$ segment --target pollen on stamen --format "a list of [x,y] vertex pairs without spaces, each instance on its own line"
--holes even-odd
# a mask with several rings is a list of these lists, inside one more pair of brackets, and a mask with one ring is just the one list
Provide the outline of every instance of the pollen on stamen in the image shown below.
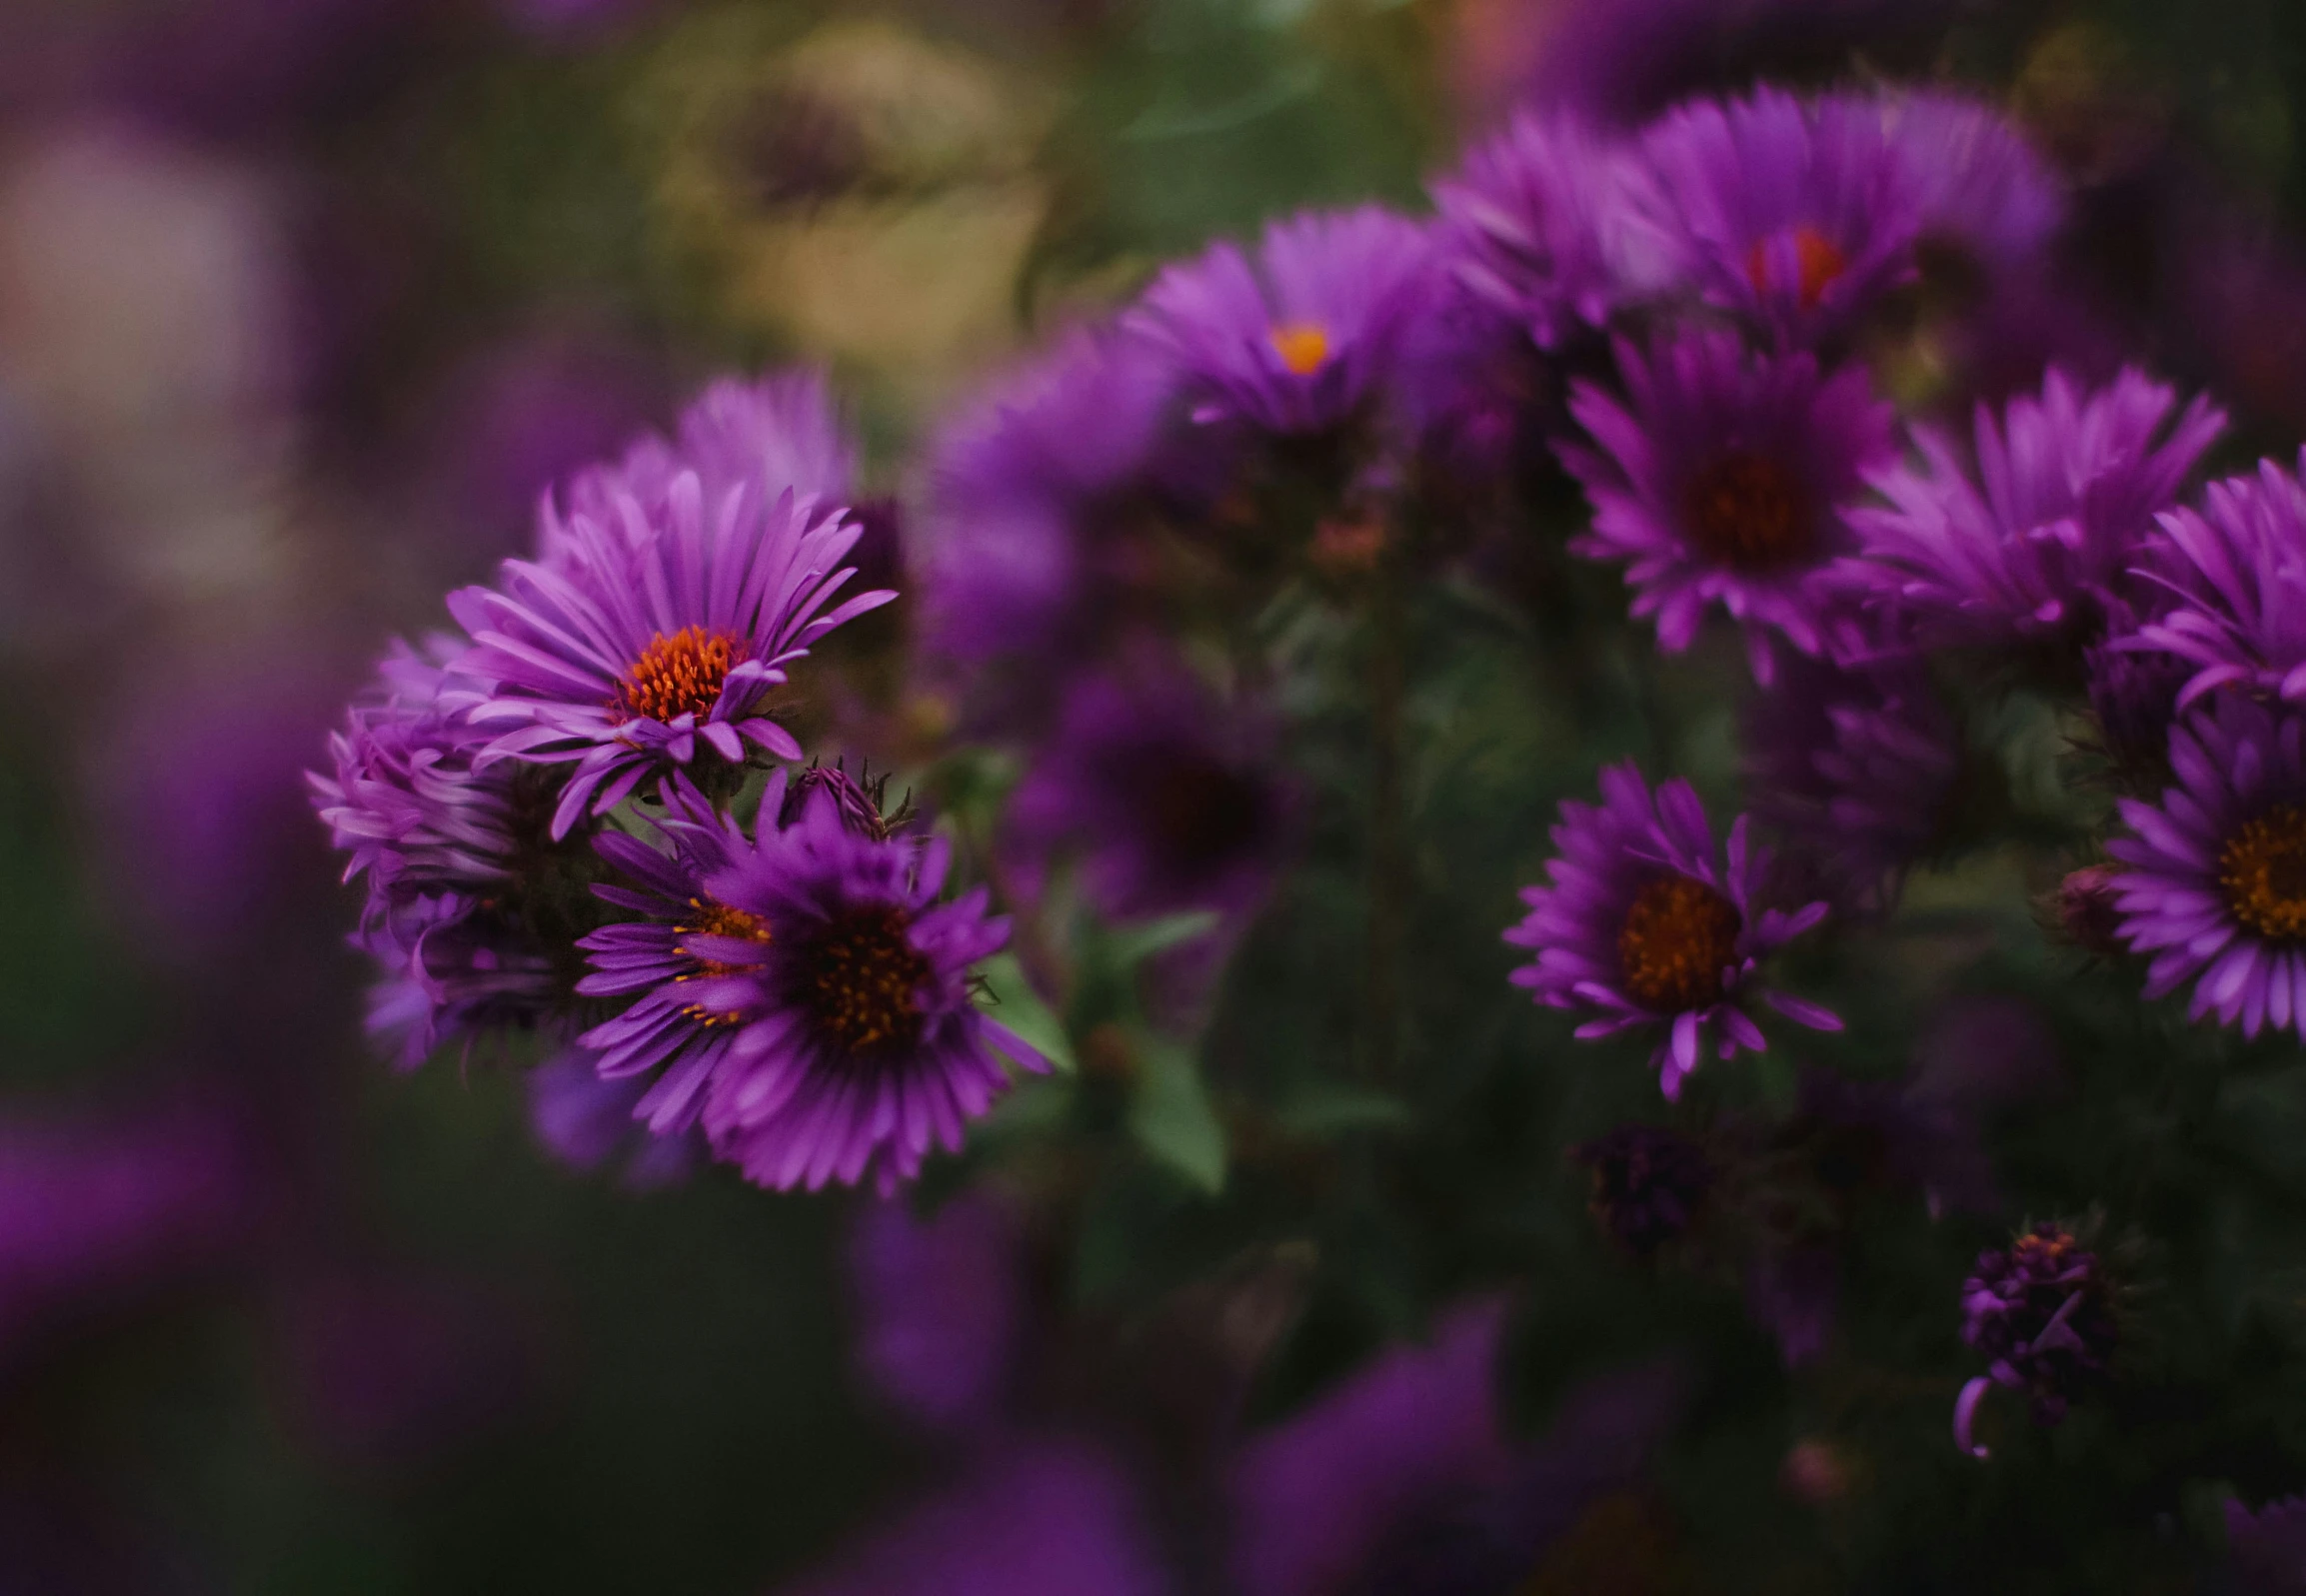
[[1286,370],[1297,377],[1311,377],[1325,365],[1330,356],[1330,342],[1326,330],[1317,323],[1297,322],[1274,327],[1268,335],[1270,344]]
[[719,704],[729,672],[742,655],[743,641],[734,635],[692,626],[670,635],[657,635],[627,672],[611,708],[625,718],[672,722],[685,713],[706,719]]
[[1626,991],[1640,1002],[1660,1012],[1705,1008],[1722,998],[1724,972],[1733,961],[1742,918],[1735,906],[1717,890],[1693,877],[1671,874],[1655,877],[1637,891],[1621,925],[1617,946]]
[[2219,880],[2234,916],[2264,937],[2277,940],[2306,940],[2306,807],[2280,803],[2235,830],[2221,851]]

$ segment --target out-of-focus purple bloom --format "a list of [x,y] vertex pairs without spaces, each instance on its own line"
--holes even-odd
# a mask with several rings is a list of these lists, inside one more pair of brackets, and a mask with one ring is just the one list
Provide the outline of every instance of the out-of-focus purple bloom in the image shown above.
[[884,1194],[917,1173],[933,1141],[957,1151],[965,1120],[982,1114],[1009,1083],[1001,1055],[1035,1071],[1050,1067],[1039,1051],[975,1005],[969,986],[970,967],[1005,944],[1007,920],[987,917],[983,887],[946,903],[938,900],[950,858],[944,840],[860,837],[843,823],[837,803],[822,792],[793,825],[768,831],[704,880],[703,899],[743,917],[747,932],[688,937],[713,967],[678,987],[701,1027],[731,1029],[725,1056],[705,1080],[704,1121],[716,1152],[758,1183],[780,1189],[859,1181],[870,1169]]
[[1381,1548],[1389,1528],[1446,1492],[1461,1493],[1502,1480],[1513,1455],[1499,1422],[1494,1371],[1505,1314],[1502,1302],[1480,1301],[1457,1308],[1436,1325],[1428,1345],[1389,1350],[1288,1424],[1248,1440],[1232,1465],[1229,1489],[1237,1522],[1230,1565],[1237,1587],[1260,1596],[1318,1596],[1338,1589]]
[[1441,262],[1466,289],[1541,346],[1550,350],[1581,325],[1602,326],[1640,277],[1626,208],[1634,171],[1631,155],[1572,118],[1521,112],[1504,130],[1469,153],[1453,176],[1433,186],[1442,221],[1434,242]]
[[1041,356],[993,384],[947,425],[930,450],[930,512],[910,527],[909,565],[921,574],[926,629],[935,649],[959,661],[972,662],[1045,649],[1100,613],[1093,591],[1115,544],[1113,523],[1151,468],[1176,393],[1177,374],[1169,358],[1145,341],[1100,329],[1076,329]]
[[2123,798],[2118,807],[2130,834],[2111,838],[2106,850],[2126,867],[2113,884],[2123,921],[2119,932],[2134,951],[2151,954],[2144,995],[2158,999],[2192,979],[2191,1017],[2210,1014],[2254,1037],[2266,1023],[2306,1035],[2306,713],[2228,693],[2180,723],[2172,732],[2169,751],[2174,783],[2157,804]]
[[2073,945],[2093,954],[2110,955],[2122,950],[2120,935],[2122,919],[2116,885],[2121,873],[2117,866],[2101,863],[2082,866],[2064,875],[2054,895],[2058,927]]
[[1818,871],[1819,888],[1846,912],[1881,912],[1893,900],[1904,872],[1940,835],[1961,759],[1961,735],[1917,656],[1889,653],[1844,665],[1799,658],[1781,662],[1776,679],[1750,699],[1745,720],[1746,782],[1755,817]]
[[1068,690],[1055,726],[1009,802],[1002,843],[1024,880],[1037,885],[1057,857],[1077,852],[1090,899],[1108,917],[1126,919],[1196,907],[1236,913],[1254,906],[1273,880],[1287,836],[1289,802],[1264,758],[1267,741],[1251,718],[1227,710],[1179,667],[1082,677]]
[[553,959],[496,904],[461,892],[424,893],[390,902],[350,939],[378,963],[382,976],[371,992],[366,1021],[369,1033],[392,1049],[399,1067],[413,1070],[448,1040],[461,1039],[467,1044],[494,1033],[533,1028],[547,1018],[561,990]]
[[2293,1497],[2268,1502],[2253,1513],[2234,1500],[2225,1504],[2225,1524],[2228,1549],[2227,1588],[2236,1596],[2306,1596],[2306,1497]]
[[1590,1171],[1589,1209],[1604,1234],[1637,1257],[1647,1259],[1688,1232],[1720,1173],[1705,1145],[1696,1138],[1665,1127],[1630,1122],[1571,1149],[1570,1157]]
[[464,708],[475,726],[501,732],[478,759],[575,764],[551,823],[554,837],[565,835],[588,810],[604,813],[648,777],[692,764],[702,753],[739,764],[750,742],[785,760],[801,755],[791,735],[765,714],[764,699],[812,644],[845,622],[895,597],[873,591],[833,604],[852,571],[838,566],[859,535],[855,525],[788,490],[772,503],[747,486],[709,504],[700,477],[686,470],[674,478],[656,510],[631,487],[603,486],[599,517],[581,508],[547,516],[547,545],[560,551],[540,562],[507,561],[497,588],[469,588],[451,596],[450,609],[475,640],[455,670],[477,684]]
[[2234,477],[2208,487],[2201,511],[2183,507],[2160,517],[2160,537],[2145,548],[2139,574],[2162,589],[2161,611],[2119,647],[2163,651],[2187,662],[2194,671],[2177,700],[2181,709],[2217,688],[2236,683],[2293,702],[2306,700],[2306,486],[2271,460],[2264,460],[2255,475]]
[[1777,1341],[1784,1364],[1790,1369],[1806,1365],[1823,1353],[1831,1338],[1839,1299],[1841,1268],[1836,1249],[1823,1243],[1808,1242],[1761,1252],[1746,1269],[1744,1292],[1747,1311],[1755,1323]]
[[701,1134],[658,1135],[638,1123],[641,1102],[652,1082],[645,1076],[603,1077],[596,1057],[583,1047],[569,1047],[528,1072],[526,1083],[531,1128],[539,1143],[557,1160],[575,1170],[590,1172],[614,1160],[622,1160],[622,1185],[631,1190],[650,1190],[679,1182],[689,1174],[704,1148]]
[[2119,1334],[2109,1284],[2096,1253],[2083,1246],[2071,1229],[2046,1221],[2017,1236],[2008,1248],[1982,1251],[1973,1274],[1962,1287],[1963,1343],[1989,1360],[1988,1373],[1968,1381],[1956,1408],[1956,1443],[1980,1458],[1987,1453],[1972,1435],[1976,1410],[1988,1386],[1997,1385],[2029,1395],[2035,1422],[2049,1426],[2063,1419],[2071,1403],[2103,1378]]
[[1882,104],[1894,153],[1910,174],[1923,256],[1951,251],[1965,268],[1995,274],[2025,271],[2040,264],[2063,221],[2065,206],[2062,183],[2043,157],[1999,108],[1959,94],[1923,90],[1888,97]]
[[219,1113],[184,1110],[146,1111],[112,1118],[33,1114],[17,1109],[0,1123],[0,1352],[15,1354],[23,1340],[56,1323],[213,1266],[250,1234],[258,1218],[259,1183],[242,1136]]
[[933,1218],[918,1221],[897,1201],[870,1204],[859,1216],[849,1253],[857,1310],[855,1355],[861,1374],[884,1402],[929,1429],[954,1435],[991,1421],[1006,1392],[1018,1350],[1023,1285],[1019,1218],[999,1196],[980,1190],[948,1202]]
[[2191,661],[2155,648],[2136,648],[2131,642],[2141,625],[2134,607],[2126,603],[2108,607],[2109,640],[2087,647],[2083,656],[2089,699],[2102,747],[2118,770],[2133,781],[2144,774],[2165,772],[2170,727],[2177,717],[2180,697],[2196,669]]
[[1177,1589],[1164,1567],[1128,1471],[1109,1450],[1086,1440],[1048,1439],[990,1451],[950,1487],[869,1532],[817,1573],[783,1588],[782,1596],[1159,1596]]
[[1864,557],[1841,567],[1855,585],[1910,614],[1940,636],[1987,644],[2038,638],[2068,639],[2097,630],[2156,513],[2171,505],[2185,479],[2225,426],[2225,415],[2199,396],[2180,412],[2175,391],[2129,369],[2096,393],[2087,393],[2064,372],[2052,370],[2039,395],[2010,399],[1999,422],[1984,404],[1975,413],[1972,452],[1966,456],[1951,434],[1926,424],[1912,429],[1922,466],[1900,464],[1871,475],[1871,484],[1889,503],[1849,512]]
[[1822,900],[1788,912],[1756,903],[1757,888],[1768,878],[1768,849],[1749,848],[1747,816],[1731,825],[1725,858],[1694,791],[1683,780],[1668,781],[1653,793],[1631,762],[1600,772],[1601,805],[1565,800],[1551,834],[1558,856],[1547,866],[1551,883],[1523,888],[1528,917],[1505,933],[1506,942],[1537,954],[1510,977],[1543,1005],[1594,1012],[1575,1032],[1588,1039],[1647,1024],[1667,1027],[1652,1057],[1665,1096],[1676,1099],[1710,1039],[1724,1060],[1741,1048],[1762,1051],[1767,1042],[1745,1006],[1754,999],[1812,1029],[1839,1030],[1839,1017],[1808,1000],[1762,987],[1757,976],[1764,957],[1827,915]]
[[1940,1006],[1915,1047],[1915,1072],[1907,1092],[1917,1102],[1977,1119],[2001,1108],[2053,1094],[2064,1083],[2056,1036],[2037,1009],[2024,999],[2002,996],[1958,997]]
[[1869,96],[1835,93],[1808,101],[1767,87],[1733,101],[1695,100],[1661,118],[1642,139],[1643,162],[1654,181],[1643,208],[1668,272],[1709,303],[1753,317],[1785,339],[1806,342],[1843,327],[1914,273],[1914,246],[1922,225],[1922,185],[1888,134],[1881,102]]
[[1412,317],[1429,294],[1432,250],[1425,227],[1372,205],[1338,213],[1306,213],[1267,227],[1253,260],[1233,243],[1218,243],[1196,260],[1168,268],[1151,286],[1131,325],[1171,354],[1194,399],[1196,421],[1238,420],[1271,434],[1298,435],[1323,431],[1349,419],[1374,397],[1390,374]]
[[592,43],[601,34],[654,10],[661,0],[496,0],[495,9],[510,25],[533,38],[558,43]]
[[1820,652],[1828,567],[1852,545],[1842,508],[1889,447],[1890,411],[1871,397],[1863,370],[1852,368],[1827,379],[1809,354],[1753,355],[1724,330],[1689,330],[1643,353],[1620,344],[1617,363],[1627,393],[1624,404],[1590,383],[1575,386],[1570,409],[1598,448],[1561,445],[1562,460],[1585,487],[1595,511],[1592,529],[1570,545],[1587,558],[1624,562],[1635,617],[1655,616],[1660,648],[1678,653],[1691,643],[1707,606],[1717,602],[1748,627],[1757,676],[1768,678],[1772,654],[1757,628],[1774,629],[1803,654]]

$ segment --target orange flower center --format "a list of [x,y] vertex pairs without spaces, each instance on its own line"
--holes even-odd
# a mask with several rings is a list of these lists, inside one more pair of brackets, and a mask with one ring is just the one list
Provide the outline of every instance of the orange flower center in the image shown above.
[[[1805,224],[1792,230],[1791,238],[1796,267],[1796,291],[1799,306],[1805,310],[1815,308],[1827,287],[1846,269],[1847,261],[1842,251],[1818,230]],[[1757,240],[1750,248],[1746,260],[1747,274],[1758,292],[1769,290],[1770,240]]]
[[835,919],[815,937],[801,959],[801,994],[821,1030],[853,1054],[893,1045],[908,1045],[918,1038],[923,1023],[917,992],[932,972],[928,961],[909,941],[910,917],[900,908],[886,907],[854,910]]
[[2030,1232],[2016,1238],[2013,1249],[2015,1256],[2022,1261],[2035,1262],[2054,1267],[2076,1248],[2076,1238],[2069,1232],[2060,1230],[2047,1237],[2037,1232]]
[[1718,563],[1743,571],[1765,571],[1800,562],[1812,552],[1816,533],[1804,490],[1787,469],[1767,457],[1741,452],[1728,455],[1698,474],[1688,489],[1686,509],[1690,529],[1701,552]]
[[2231,910],[2242,923],[2265,938],[2285,941],[2306,939],[2306,808],[2280,803],[2238,829],[2230,836],[2220,854],[2220,882]]
[[1313,376],[1329,360],[1330,342],[1325,329],[1316,323],[1299,322],[1277,326],[1268,333],[1269,342],[1286,370],[1300,378]]
[[610,707],[624,719],[644,718],[669,723],[687,712],[704,721],[719,702],[728,673],[743,651],[743,639],[692,625],[672,635],[657,635],[630,668]]
[[1660,875],[1638,889],[1627,912],[1616,943],[1626,992],[1649,1009],[1668,1012],[1707,1007],[1722,997],[1724,970],[1733,962],[1742,916],[1724,895],[1701,881],[1682,875]]

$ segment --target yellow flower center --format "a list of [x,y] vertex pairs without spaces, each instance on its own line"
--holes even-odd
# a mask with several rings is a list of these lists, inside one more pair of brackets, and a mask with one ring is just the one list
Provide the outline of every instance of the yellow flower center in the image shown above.
[[2242,923],[2265,938],[2284,941],[2306,939],[2306,809],[2286,803],[2277,805],[2240,827],[2229,837],[2219,857],[2220,879],[2229,908]]
[[744,641],[733,635],[691,626],[671,635],[657,635],[630,668],[611,706],[624,719],[644,718],[669,723],[686,712],[704,721],[718,704],[729,672],[741,655]]
[[1269,334],[1269,342],[1286,370],[1298,377],[1310,377],[1320,370],[1329,358],[1330,342],[1326,330],[1314,322],[1297,322],[1274,327]]
[[1706,1007],[1722,997],[1724,971],[1733,961],[1742,917],[1728,898],[1703,882],[1687,876],[1667,874],[1654,877],[1636,892],[1619,932],[1617,946],[1625,991],[1637,1001],[1652,1010],[1669,1012]]
[[931,972],[929,962],[909,941],[909,917],[901,908],[885,907],[853,910],[837,918],[817,934],[801,958],[801,994],[821,1030],[853,1055],[890,1045],[907,1046],[918,1038],[923,1022],[917,992]]

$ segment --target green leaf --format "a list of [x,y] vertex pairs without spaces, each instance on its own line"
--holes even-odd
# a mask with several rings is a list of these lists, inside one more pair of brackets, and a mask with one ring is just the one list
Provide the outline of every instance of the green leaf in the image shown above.
[[1176,1043],[1143,1034],[1135,1038],[1139,1075],[1130,1114],[1130,1129],[1144,1149],[1196,1187],[1212,1195],[1223,1189],[1227,1153],[1223,1129],[1209,1100],[1192,1051]]
[[1220,916],[1213,911],[1195,910],[1170,915],[1132,925],[1113,928],[1108,934],[1108,953],[1115,966],[1125,971],[1163,951],[1208,933],[1218,924]]
[[[1048,1057],[1056,1068],[1071,1074],[1079,1065],[1062,1021],[1035,992],[1015,954],[1002,953],[978,966],[977,974],[983,982],[994,1017]],[[1012,1059],[1023,1068],[1027,1060]]]

